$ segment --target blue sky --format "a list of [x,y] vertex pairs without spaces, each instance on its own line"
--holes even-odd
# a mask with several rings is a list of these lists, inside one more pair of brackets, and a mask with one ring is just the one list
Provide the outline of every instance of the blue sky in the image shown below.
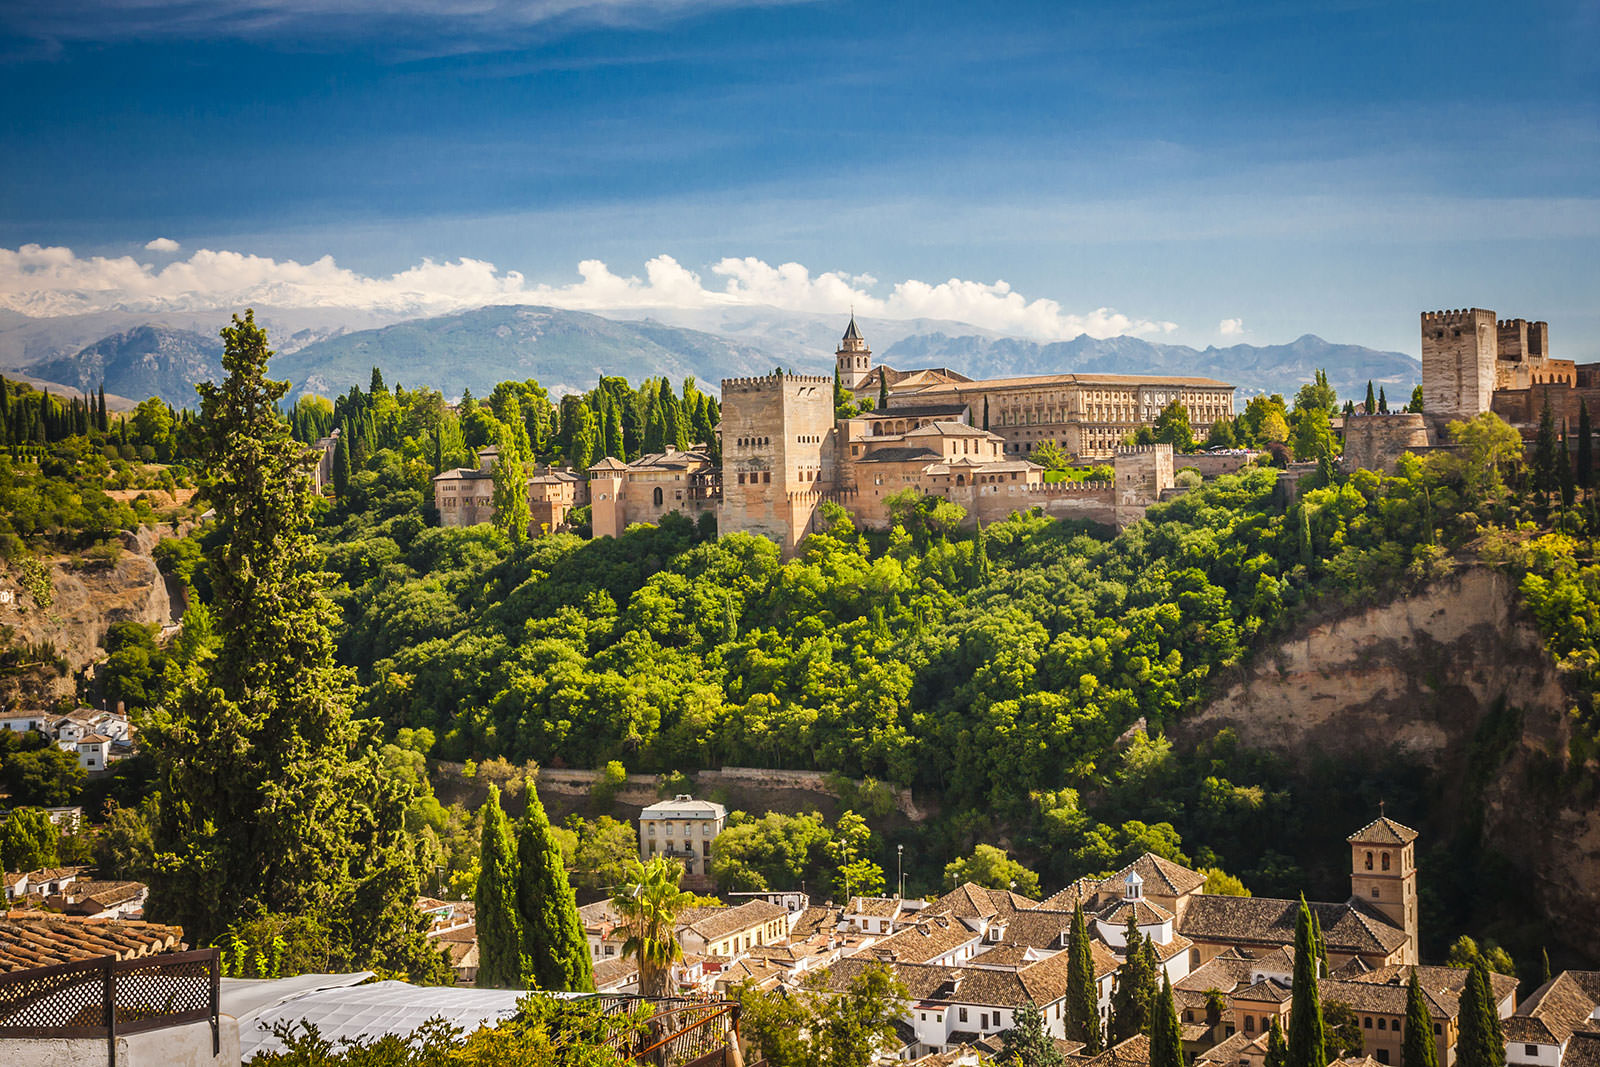
[[[359,280],[468,257],[559,295],[593,259],[626,278],[662,255],[714,288],[731,276],[715,266],[730,257],[836,273],[847,285],[769,291],[814,309],[875,293],[884,311],[951,312],[1020,332],[1070,332],[1086,321],[1194,344],[1286,341],[1304,332],[1415,353],[1419,309],[1475,305],[1550,322],[1557,354],[1600,359],[1600,4],[1532,3],[911,3],[499,0],[395,1],[381,18],[355,0],[210,1],[6,0],[0,17],[0,249],[71,248],[68,287],[133,285],[124,269],[89,270],[90,256],[161,268],[203,249],[245,253],[268,284],[287,260],[299,266],[329,256]],[[581,306],[674,299],[650,284],[574,300]],[[958,279],[987,288],[946,287],[896,303],[896,284]],[[38,273],[0,263],[0,291],[37,283]],[[1022,301],[1058,304],[1056,319],[1018,312],[1001,279]],[[189,292],[207,285],[211,260],[188,267]],[[177,253],[144,250],[157,236],[179,242]]]

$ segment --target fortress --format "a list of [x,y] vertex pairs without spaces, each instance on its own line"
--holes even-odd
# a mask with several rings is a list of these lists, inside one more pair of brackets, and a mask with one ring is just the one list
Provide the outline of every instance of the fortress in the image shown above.
[[[1187,405],[1194,431],[1203,435],[1217,418],[1232,416],[1233,386],[1212,379],[1121,375],[1054,375],[975,381],[943,369],[902,372],[872,365],[870,352],[852,316],[835,358],[840,383],[863,400],[883,389],[889,406],[837,419],[832,377],[783,373],[722,381],[721,467],[702,452],[668,452],[625,463],[609,456],[589,469],[593,534],[617,536],[632,522],[653,522],[674,509],[691,518],[714,512],[720,533],[743,531],[771,538],[789,555],[812,530],[824,501],[839,504],[863,527],[884,528],[890,524],[889,497],[910,488],[961,505],[969,522],[993,522],[1027,510],[1119,527],[1135,521],[1173,485],[1174,463],[1171,446],[1121,447],[1126,434],[1153,424],[1162,407],[1176,399]],[[1082,460],[1110,460],[1115,476],[1111,482],[1046,482],[1044,468],[1027,457],[1048,439]]]
[[1350,470],[1360,468],[1392,470],[1399,456],[1406,451],[1420,452],[1447,444],[1446,427],[1451,420],[1468,420],[1491,410],[1531,439],[1548,404],[1559,430],[1570,433],[1576,430],[1581,403],[1587,403],[1592,413],[1600,415],[1600,364],[1580,364],[1551,356],[1547,322],[1497,318],[1494,311],[1475,308],[1425,312],[1420,314],[1423,413],[1361,415],[1344,421],[1344,468]]

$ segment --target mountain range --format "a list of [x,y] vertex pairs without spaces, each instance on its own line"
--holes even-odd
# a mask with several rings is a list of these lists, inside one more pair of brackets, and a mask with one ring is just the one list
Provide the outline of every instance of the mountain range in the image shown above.
[[[535,378],[556,393],[588,389],[602,373],[637,381],[648,376],[693,377],[712,390],[722,378],[767,373],[777,366],[804,372],[831,374],[841,317],[759,308],[725,308],[689,312],[653,309],[597,314],[535,306],[493,306],[441,316],[391,323],[367,312],[349,316],[327,309],[265,309],[257,313],[277,353],[270,371],[293,382],[295,391],[334,395],[368,382],[372,366],[379,366],[390,383],[436,387],[453,399],[467,389],[484,396],[500,380]],[[1168,374],[1217,378],[1237,384],[1241,399],[1264,391],[1291,394],[1321,367],[1341,396],[1360,400],[1369,380],[1384,387],[1393,402],[1402,404],[1420,377],[1420,363],[1404,354],[1329,342],[1309,333],[1288,344],[1193,348],[1125,336],[1045,342],[1005,336],[965,324],[935,320],[861,320],[857,320],[878,361],[900,369],[940,365],[976,378],[1067,372]],[[0,318],[0,372],[87,392],[100,387],[135,400],[155,394],[176,405],[194,405],[193,384],[219,374],[221,312],[169,316],[158,322],[122,311],[42,320],[9,313]]]

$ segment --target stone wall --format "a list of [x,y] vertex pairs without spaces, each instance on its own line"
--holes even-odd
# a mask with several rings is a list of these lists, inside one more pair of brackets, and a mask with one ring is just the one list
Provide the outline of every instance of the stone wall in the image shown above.
[[[763,768],[725,767],[699,771],[693,775],[695,795],[701,799],[718,790],[736,791],[746,797],[760,797],[764,792],[809,794],[819,799],[837,797],[824,771],[778,770]],[[593,770],[542,768],[538,772],[537,787],[541,797],[587,798],[599,772]],[[661,774],[631,774],[616,795],[616,803],[627,808],[641,808],[661,800]],[[916,802],[910,789],[894,789],[892,793],[897,811],[911,821],[921,821],[930,816],[926,806]]]
[[1400,456],[1408,450],[1426,449],[1429,443],[1426,419],[1419,413],[1400,413],[1353,416],[1343,419],[1344,444],[1342,469],[1347,472],[1362,469],[1392,473]]
[[1236,473],[1256,460],[1263,453],[1250,449],[1233,452],[1181,454],[1174,458],[1174,463],[1177,470],[1192,467],[1208,480],[1225,475]]

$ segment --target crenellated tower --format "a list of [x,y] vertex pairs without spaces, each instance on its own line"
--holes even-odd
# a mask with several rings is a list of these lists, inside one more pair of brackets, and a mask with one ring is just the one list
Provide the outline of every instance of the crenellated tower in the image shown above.
[[859,389],[869,373],[871,352],[859,331],[852,313],[847,329],[836,352],[836,367],[839,379],[846,390]]
[[1440,428],[1448,420],[1468,420],[1490,410],[1496,383],[1499,336],[1499,327],[1494,311],[1474,308],[1421,313],[1421,344],[1423,369],[1424,413],[1430,423]]

